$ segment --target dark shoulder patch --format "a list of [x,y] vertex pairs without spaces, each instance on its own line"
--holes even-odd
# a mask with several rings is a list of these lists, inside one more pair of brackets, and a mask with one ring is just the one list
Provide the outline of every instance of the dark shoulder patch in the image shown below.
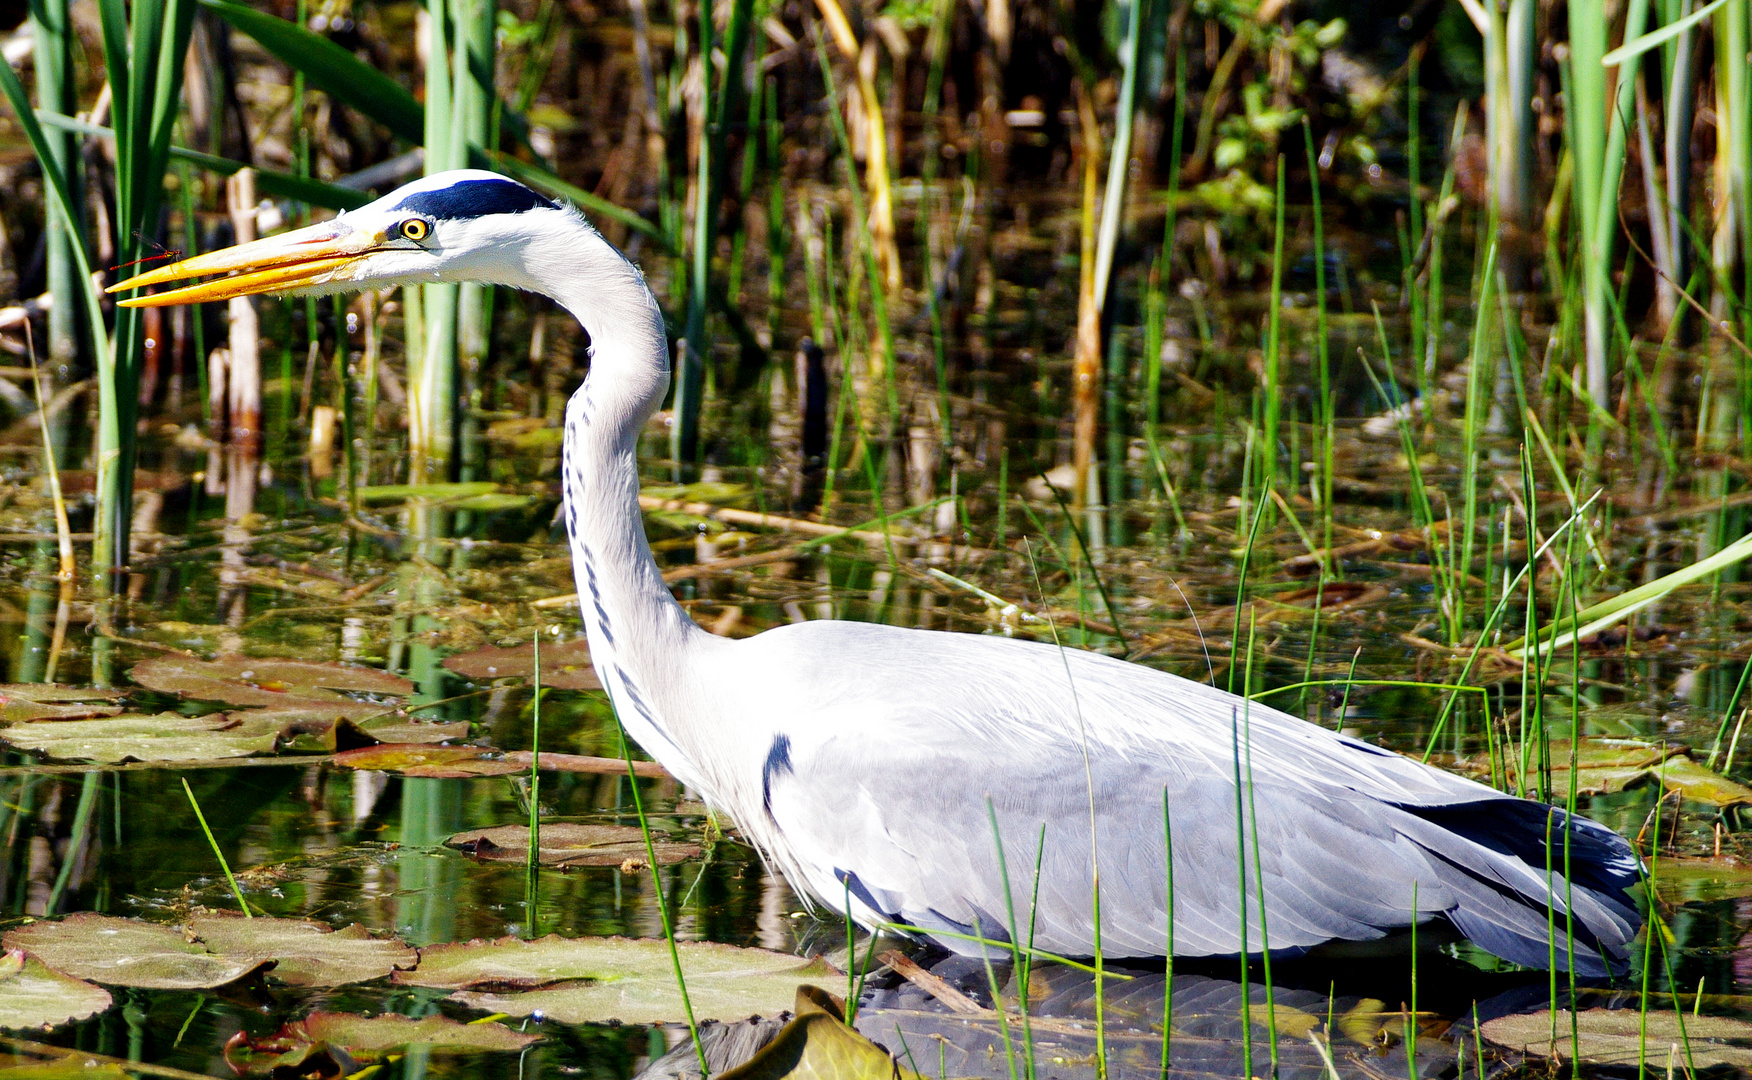
[[471,219],[494,214],[516,214],[539,208],[558,209],[557,205],[520,183],[503,179],[470,179],[441,188],[411,194],[397,205],[396,209],[428,215],[436,219],[453,220]]
[[794,772],[790,754],[791,750],[791,742],[788,736],[782,733],[775,736],[770,746],[762,771],[763,805],[770,818],[772,814],[771,805],[771,786],[774,776],[780,774],[790,774]]

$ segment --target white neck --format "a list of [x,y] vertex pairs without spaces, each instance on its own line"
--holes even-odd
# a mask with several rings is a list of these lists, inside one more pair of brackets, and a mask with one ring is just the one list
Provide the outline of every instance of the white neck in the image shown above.
[[[674,600],[651,554],[638,501],[637,439],[645,423],[661,404],[670,382],[667,339],[660,309],[638,270],[578,216],[566,211],[568,229],[543,228],[543,242],[504,283],[543,293],[569,310],[591,336],[591,371],[568,405],[564,435],[563,498],[581,606],[595,671],[611,696],[622,723],[642,747],[685,783],[709,794],[718,787],[697,765],[713,759],[696,741],[707,733],[685,721],[700,714],[704,690],[695,677],[697,654],[719,640],[701,630]],[[539,212],[549,227],[560,212]]]

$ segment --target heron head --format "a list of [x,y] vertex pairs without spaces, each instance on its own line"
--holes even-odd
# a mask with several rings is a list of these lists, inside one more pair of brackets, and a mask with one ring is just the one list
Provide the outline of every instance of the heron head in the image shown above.
[[491,172],[459,170],[423,177],[363,207],[321,223],[166,265],[109,287],[111,293],[207,276],[207,281],[156,294],[135,296],[119,301],[124,307],[163,306],[219,300],[264,293],[321,294],[388,286],[466,280],[516,282],[524,247],[550,237],[555,214],[572,215],[526,186]]

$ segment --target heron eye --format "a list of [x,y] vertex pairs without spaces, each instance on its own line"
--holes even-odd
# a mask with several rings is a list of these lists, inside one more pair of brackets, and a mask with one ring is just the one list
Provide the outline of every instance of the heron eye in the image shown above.
[[430,224],[424,220],[417,218],[410,218],[400,223],[399,230],[402,237],[418,242],[423,240],[430,234]]

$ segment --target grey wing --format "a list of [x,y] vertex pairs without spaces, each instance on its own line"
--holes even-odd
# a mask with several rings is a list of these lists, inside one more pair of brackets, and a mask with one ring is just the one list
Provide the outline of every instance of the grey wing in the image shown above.
[[[1453,900],[1431,873],[1419,846],[1384,822],[1374,801],[1260,782],[1238,808],[1234,778],[1165,761],[1103,757],[1084,772],[1080,755],[1019,752],[1000,760],[958,754],[943,747],[885,748],[879,760],[851,741],[832,739],[770,784],[770,812],[791,861],[820,900],[839,909],[849,900],[858,916],[944,932],[937,940],[955,951],[970,951],[962,935],[1004,941],[1013,935],[1049,952],[1088,956],[1096,947],[1091,835],[1100,866],[1101,948],[1109,956],[1160,956],[1166,951],[1169,892],[1164,824],[1171,825],[1173,841],[1174,951],[1184,956],[1305,947],[1334,938],[1367,938],[1412,921],[1412,881],[1423,878],[1416,904],[1424,912],[1445,910]],[[1248,856],[1244,888],[1239,854],[1244,839]],[[1255,867],[1266,867],[1262,891]]]
[[[1621,891],[1635,880],[1635,858],[1617,835],[1581,818],[1572,823],[1575,888],[1545,867],[1563,864],[1563,812],[1498,794],[1361,744],[1336,739],[1328,751],[1351,759],[1336,775],[1379,767],[1388,776],[1408,768],[1454,782],[1456,799],[1447,806],[1398,804],[1339,782],[1311,781],[1308,771],[1253,766],[1253,783],[1244,784],[1195,755],[1095,753],[1086,771],[1077,747],[1013,746],[994,754],[946,741],[884,742],[879,753],[865,739],[831,738],[769,780],[767,806],[789,876],[836,910],[850,909],[862,923],[916,926],[954,952],[978,951],[971,939],[1021,942],[1064,955],[1155,956],[1167,954],[1170,889],[1164,822],[1172,831],[1173,952],[1181,956],[1303,949],[1333,938],[1367,940],[1439,913],[1499,957],[1545,967],[1554,932],[1562,965],[1566,903],[1574,903],[1577,972],[1599,975],[1622,960],[1641,919]],[[1101,935],[1096,940],[1091,836],[1100,866]]]
[[[795,708],[798,732],[820,733],[768,760],[754,836],[796,885],[862,921],[920,926],[952,950],[973,951],[968,936],[1002,941],[1014,935],[1056,954],[1091,955],[1096,947],[1092,846],[1100,865],[1101,950],[1110,956],[1156,956],[1167,951],[1170,896],[1165,822],[1172,831],[1174,953],[1208,955],[1304,948],[1334,938],[1367,939],[1441,913],[1482,946],[1510,960],[1544,966],[1554,926],[1560,941],[1573,902],[1578,973],[1600,974],[1621,959],[1641,920],[1623,890],[1638,881],[1639,863],[1627,844],[1605,827],[1508,795],[1199,684],[1105,657],[989,638],[840,623],[810,623],[753,640],[812,641],[830,667],[836,656],[872,657],[851,671],[835,666],[837,694]],[[1550,870],[1568,863],[1573,883]]]

